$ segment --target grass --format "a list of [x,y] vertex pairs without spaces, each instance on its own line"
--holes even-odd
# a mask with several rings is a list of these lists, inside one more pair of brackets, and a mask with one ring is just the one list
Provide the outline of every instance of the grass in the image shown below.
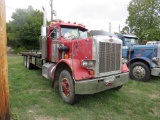
[[51,81],[50,81],[41,76],[41,70],[29,70],[23,66],[23,58],[20,56],[8,56],[9,66],[9,77],[10,99],[10,105],[11,115],[13,120],[160,120],[160,78],[156,77],[145,83],[129,80],[119,91],[115,91],[109,90],[92,95],[86,95],[82,97],[81,101],[74,105],[69,105],[63,102],[57,89],[51,88]]

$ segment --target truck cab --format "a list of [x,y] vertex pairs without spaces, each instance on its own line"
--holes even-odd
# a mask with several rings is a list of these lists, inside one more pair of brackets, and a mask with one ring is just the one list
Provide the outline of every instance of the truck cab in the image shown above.
[[148,81],[151,76],[151,75],[156,76],[160,76],[160,45],[139,45],[138,42],[138,37],[134,35],[128,34],[118,34],[118,37],[122,40],[123,44],[123,48],[122,52],[123,62],[128,64],[128,65],[130,69],[130,77],[133,79],[140,81]]

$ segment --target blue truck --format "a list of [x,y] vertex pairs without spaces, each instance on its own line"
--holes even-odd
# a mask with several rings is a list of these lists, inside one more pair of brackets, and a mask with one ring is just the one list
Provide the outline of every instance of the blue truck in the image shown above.
[[137,36],[129,34],[120,34],[114,35],[116,34],[105,32],[107,31],[99,30],[92,30],[89,32],[90,36],[100,35],[104,35],[112,37],[110,38],[117,37],[122,40],[123,44],[122,49],[122,55],[123,59],[122,62],[127,64],[130,70],[130,78],[135,80],[144,82],[149,80],[151,76],[160,76],[160,44],[154,45],[139,45],[139,40]]
[[139,40],[137,36],[129,34],[117,34],[118,38],[122,40],[123,42],[122,52],[123,62],[128,64],[130,71],[130,78],[135,80],[142,81],[144,82],[149,80],[151,76],[160,76],[160,45],[140,45],[138,44]]

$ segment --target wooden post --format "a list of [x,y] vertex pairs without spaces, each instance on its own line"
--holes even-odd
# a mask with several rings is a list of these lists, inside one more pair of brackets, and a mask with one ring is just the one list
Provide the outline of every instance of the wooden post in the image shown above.
[[10,120],[9,103],[9,96],[8,79],[8,69],[7,54],[7,50],[6,46],[7,48],[6,35],[6,23],[5,16],[6,18],[5,11],[5,2],[4,0],[0,0],[0,120]]

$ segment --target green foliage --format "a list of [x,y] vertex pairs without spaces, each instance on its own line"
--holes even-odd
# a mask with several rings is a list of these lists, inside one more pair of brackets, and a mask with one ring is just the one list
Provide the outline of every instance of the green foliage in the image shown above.
[[26,9],[17,9],[15,13],[12,14],[12,17],[13,21],[9,21],[9,23],[7,23],[7,35],[8,45],[14,48],[18,48],[33,49],[39,49],[39,39],[41,27],[43,20],[43,14],[42,12],[38,10],[34,10],[31,5]]
[[158,0],[132,0],[129,5],[128,8],[129,13],[129,17],[128,17],[127,21],[126,21],[131,29],[131,31],[135,33],[141,40],[145,39],[152,40],[160,40],[160,1]]
[[122,30],[121,32],[128,33],[129,33],[129,27],[127,26],[125,26]]

